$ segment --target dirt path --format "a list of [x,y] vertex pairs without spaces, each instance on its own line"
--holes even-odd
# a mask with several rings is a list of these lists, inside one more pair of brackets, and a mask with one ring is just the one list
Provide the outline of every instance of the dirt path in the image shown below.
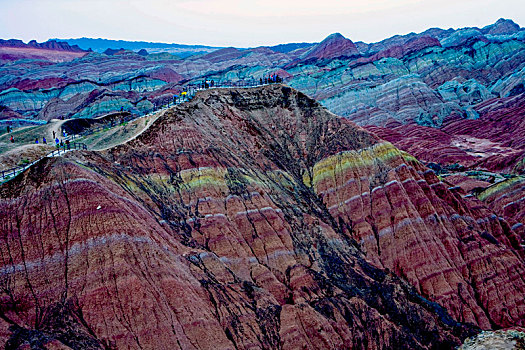
[[122,125],[116,126],[110,129],[90,135],[79,140],[79,142],[85,143],[90,150],[104,150],[127,142],[135,138],[150,127],[153,123],[163,112],[161,111],[154,114],[139,118]]
[[[54,146],[53,131],[55,131],[55,135],[60,138],[61,126],[66,121],[60,120],[54,120],[46,124],[35,126],[28,126],[16,129],[10,133],[0,135],[0,170],[4,170],[16,166],[31,162],[44,156],[52,150]],[[46,138],[47,144],[43,144],[43,137]],[[15,142],[9,142],[12,135]],[[39,144],[34,141],[38,138]]]

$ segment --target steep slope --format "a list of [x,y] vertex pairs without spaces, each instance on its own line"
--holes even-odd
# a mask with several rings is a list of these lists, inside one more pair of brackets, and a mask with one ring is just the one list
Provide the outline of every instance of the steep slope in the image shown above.
[[258,89],[203,91],[191,102],[166,111],[152,126],[131,142],[106,151],[69,154],[67,159],[46,159],[0,188],[1,256],[0,335],[4,344],[64,344],[73,348],[115,347],[120,348],[452,348],[477,329],[457,322],[468,321],[485,328],[522,325],[525,313],[523,251],[506,221],[491,214],[479,201],[463,199],[414,159],[347,120],[336,117],[307,96],[286,87],[272,86]]
[[522,245],[525,245],[525,177],[516,177],[491,186],[484,191],[480,193],[479,198],[485,202],[494,212],[503,217],[511,224],[514,231],[520,235]]

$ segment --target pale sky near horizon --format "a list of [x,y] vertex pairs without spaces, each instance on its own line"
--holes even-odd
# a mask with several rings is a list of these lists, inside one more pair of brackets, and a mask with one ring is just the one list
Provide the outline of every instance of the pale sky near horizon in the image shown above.
[[0,9],[2,16],[0,23],[0,38],[45,41],[50,38],[76,38],[83,37],[221,46],[251,47],[296,42],[318,42],[331,33],[338,32],[354,41],[375,42],[397,34],[420,32],[432,27],[455,28],[475,26],[480,27],[493,23],[500,17],[512,19],[521,26],[525,26],[525,6],[523,0],[376,0],[347,1],[327,0],[312,1],[308,0],[219,0],[27,0],[0,0]]

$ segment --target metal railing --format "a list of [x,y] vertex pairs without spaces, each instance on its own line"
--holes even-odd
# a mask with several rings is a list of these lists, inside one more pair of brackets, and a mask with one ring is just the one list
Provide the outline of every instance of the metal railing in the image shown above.
[[11,178],[9,177],[14,177],[19,171],[20,173],[22,167],[16,167],[5,170],[2,170],[1,173],[1,178],[2,180],[7,179]]
[[47,157],[52,157],[59,156],[71,150],[87,150],[87,145],[83,143],[81,143],[74,142],[72,143],[66,144],[68,143],[57,145],[57,149],[48,154]]
[[[173,99],[172,105],[178,105],[190,101],[195,95],[197,91],[219,88],[250,88],[282,83],[282,79],[277,81],[259,80],[252,79],[247,81],[225,82],[212,83],[209,81],[204,81],[201,83],[187,85],[184,89],[185,95]],[[125,123],[137,119],[148,116],[170,106],[170,102],[162,105],[157,109],[143,115],[130,115],[121,119],[116,123],[113,121],[104,125],[89,129],[79,134],[68,135],[64,139],[70,141],[84,137]],[[73,142],[68,144],[62,144],[58,145],[57,149],[45,156],[47,157],[55,157],[72,150],[87,150],[87,146],[83,143]],[[40,160],[41,158],[28,164],[0,171],[0,180],[5,181],[15,176]]]
[[57,149],[48,154],[44,157],[40,158],[39,159],[29,163],[4,170],[0,170],[0,180],[5,181],[15,177],[18,174],[22,172],[45,157],[56,157],[69,151],[76,150],[87,150],[87,144],[74,142],[67,144],[61,144],[57,145]]

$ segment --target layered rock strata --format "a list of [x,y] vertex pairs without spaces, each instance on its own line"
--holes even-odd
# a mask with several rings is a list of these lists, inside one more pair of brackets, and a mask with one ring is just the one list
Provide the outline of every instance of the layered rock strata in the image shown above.
[[452,348],[477,331],[476,325],[485,329],[523,324],[525,310],[523,252],[510,225],[487,209],[479,200],[465,198],[442,182],[414,158],[345,119],[336,117],[310,98],[288,87],[275,86],[248,90],[218,90],[202,92],[191,102],[167,111],[133,141],[103,152],[69,153],[66,159],[46,159],[1,187],[1,282],[0,335],[4,345],[37,344],[63,344],[72,348],[401,348]]

